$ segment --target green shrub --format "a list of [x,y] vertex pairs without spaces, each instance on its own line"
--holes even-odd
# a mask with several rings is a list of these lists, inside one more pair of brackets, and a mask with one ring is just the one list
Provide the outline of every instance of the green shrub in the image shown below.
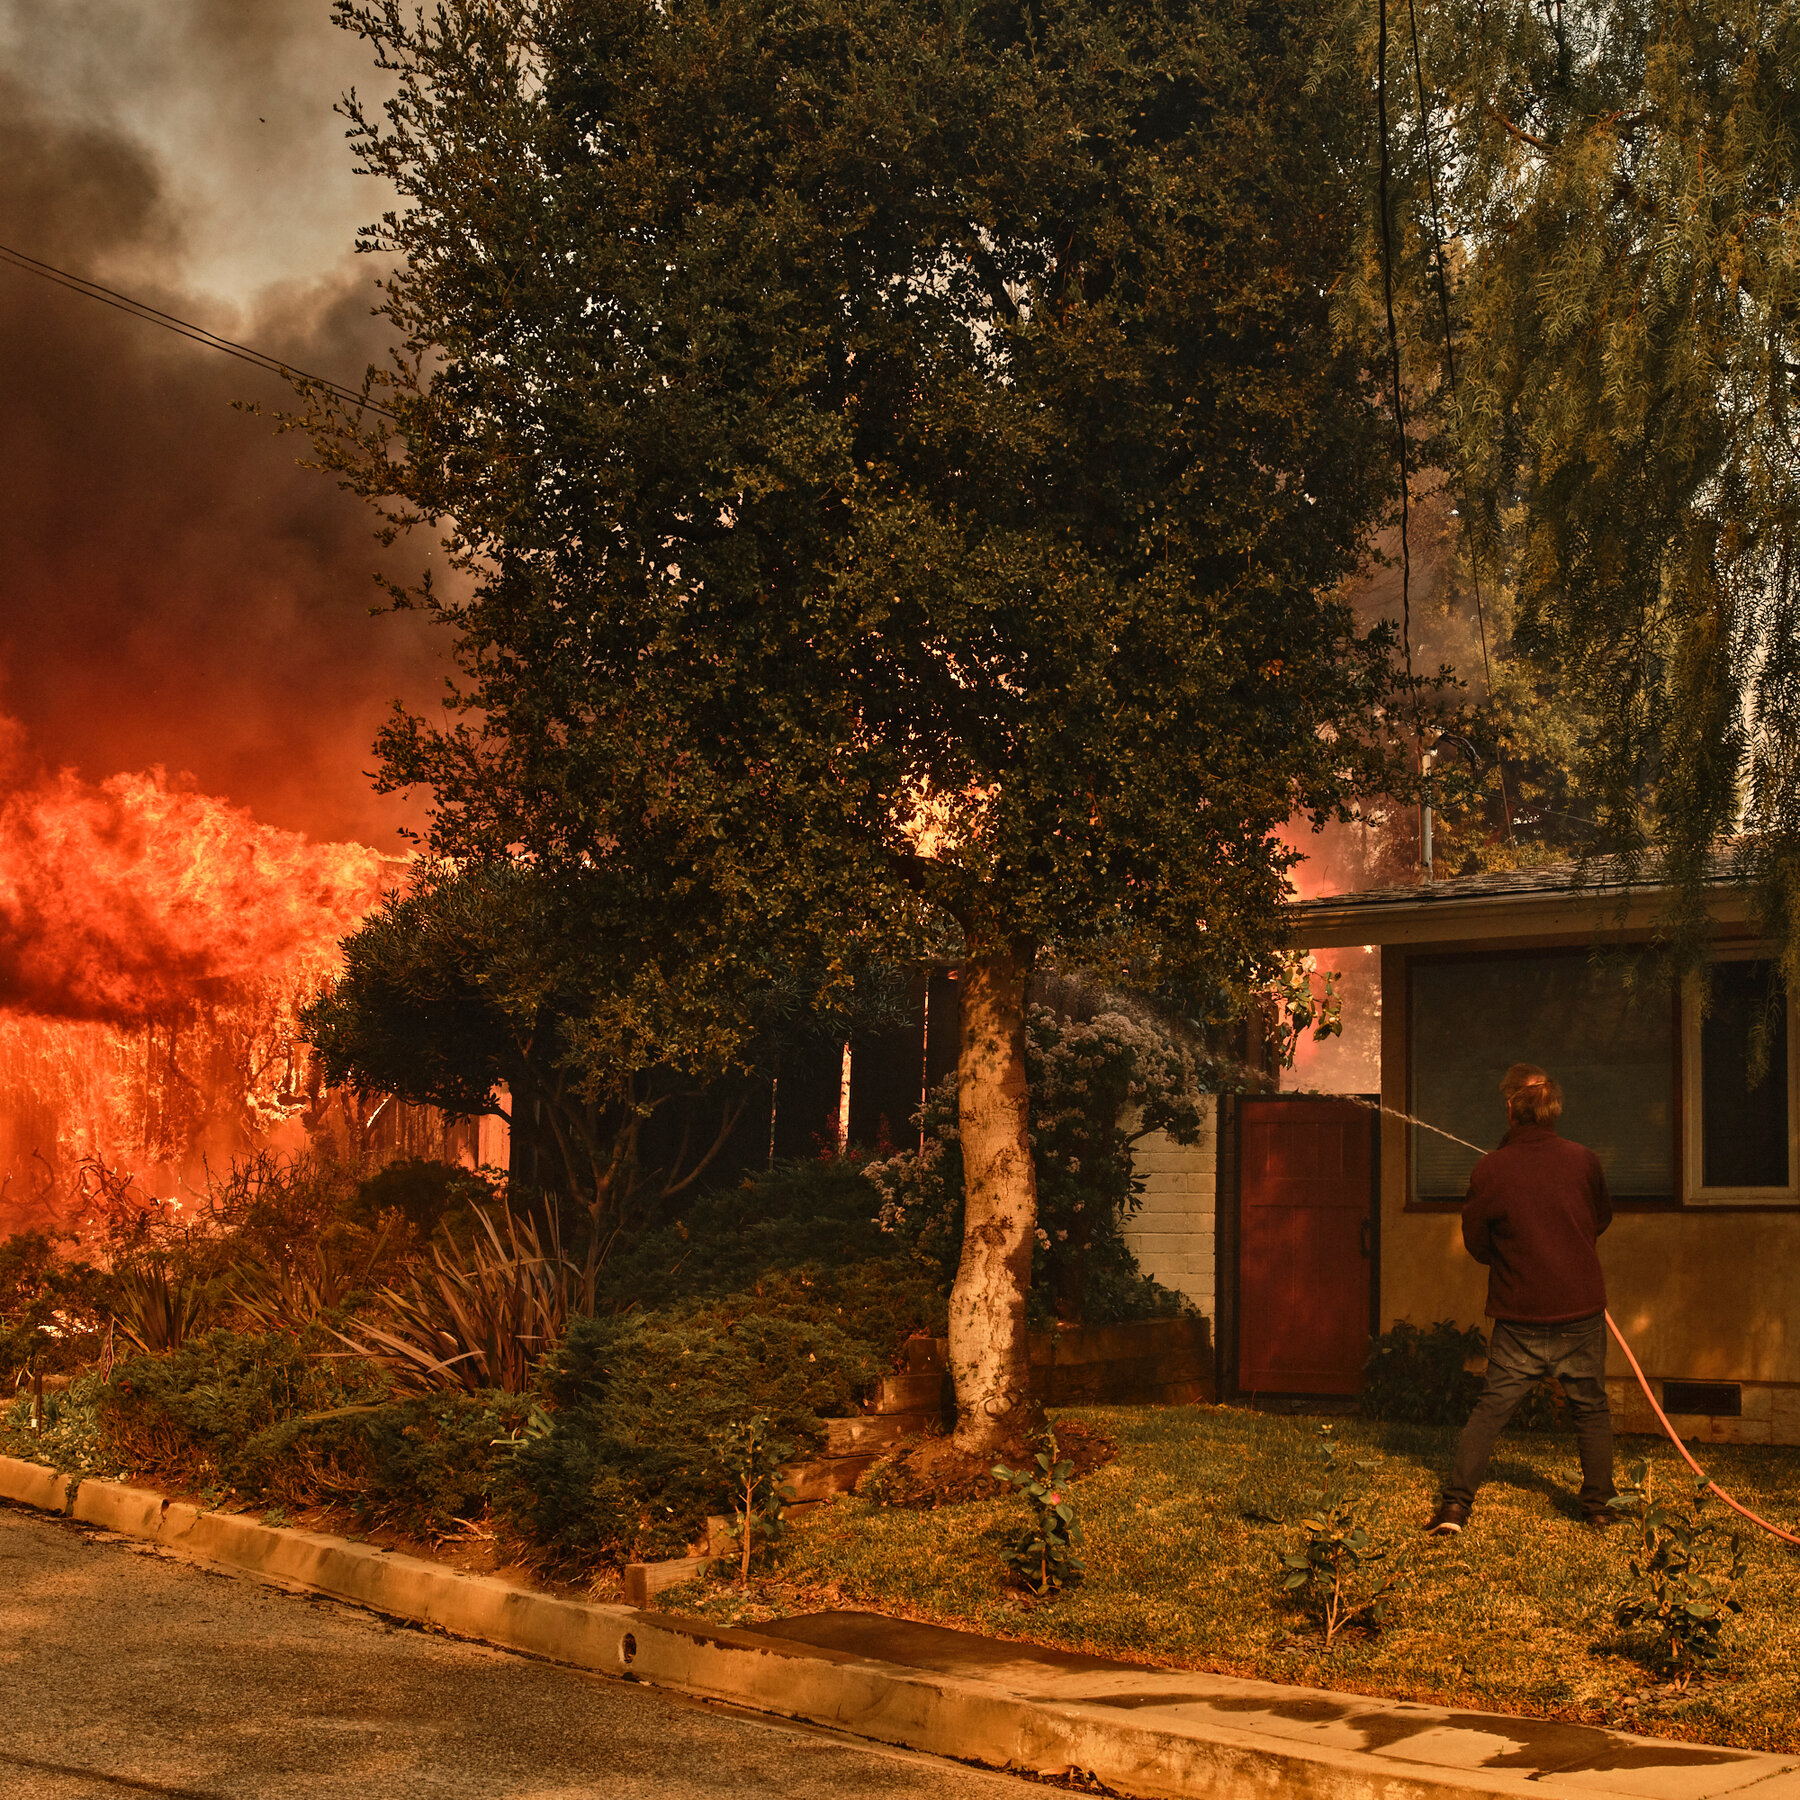
[[455,1223],[474,1205],[491,1206],[496,1198],[493,1185],[483,1177],[458,1165],[430,1159],[406,1158],[386,1165],[365,1179],[341,1201],[337,1212],[348,1223],[373,1231],[388,1214],[399,1214],[419,1242],[429,1239],[446,1220]]
[[493,1392],[481,1394],[441,1393],[299,1416],[271,1427],[246,1444],[241,1466],[243,1478],[259,1497],[290,1503],[333,1501],[347,1505],[359,1518],[425,1536],[442,1536],[487,1511],[498,1442],[519,1431],[530,1408],[515,1397]]
[[1183,1316],[1193,1310],[1184,1296],[1143,1273],[1121,1235],[1107,1234],[1089,1247],[1083,1323],[1096,1326],[1159,1318]]
[[1447,1319],[1423,1329],[1403,1320],[1373,1340],[1365,1367],[1359,1406],[1365,1417],[1411,1423],[1437,1425],[1464,1424],[1482,1388],[1481,1378],[1467,1369],[1467,1362],[1485,1356],[1486,1342],[1479,1328],[1462,1328]]
[[26,1389],[0,1411],[0,1452],[35,1461],[71,1474],[114,1473],[119,1465],[112,1461],[99,1425],[96,1405],[101,1379],[92,1372],[76,1375],[66,1389],[47,1391],[39,1398]]
[[190,1341],[167,1357],[133,1356],[96,1387],[95,1408],[103,1459],[113,1466],[154,1474],[200,1491],[232,1489],[241,1499],[293,1505],[346,1504],[359,1516],[432,1534],[485,1511],[495,1440],[518,1428],[529,1409],[520,1401],[501,1394],[440,1394],[405,1400],[391,1400],[372,1369],[323,1350],[323,1340],[280,1331],[260,1336],[219,1330]]
[[65,1257],[52,1234],[32,1230],[0,1240],[0,1381],[9,1387],[27,1366],[43,1372],[70,1372],[95,1355],[103,1339],[111,1288],[110,1278],[85,1261]]
[[782,1164],[733,1187],[701,1196],[676,1223],[642,1235],[613,1253],[600,1272],[595,1301],[601,1313],[727,1300],[740,1313],[747,1308],[832,1325],[871,1346],[878,1358],[892,1363],[906,1339],[918,1331],[940,1336],[946,1327],[946,1292],[935,1269],[882,1232],[875,1218],[875,1199],[858,1165],[843,1157]]
[[680,1300],[703,1299],[753,1288],[759,1278],[773,1271],[845,1265],[897,1257],[896,1242],[882,1232],[875,1218],[879,1205],[858,1165],[846,1157],[784,1163],[729,1188],[714,1190],[691,1202],[679,1219],[618,1246],[602,1268],[600,1306],[613,1311],[631,1303],[661,1305]]
[[523,1436],[496,1477],[496,1505],[520,1536],[536,1545],[549,1563],[580,1569],[610,1557],[676,1555],[698,1535],[706,1515],[728,1509],[728,1482],[717,1456],[717,1440],[760,1414],[770,1435],[806,1454],[821,1442],[821,1414],[843,1413],[880,1372],[870,1350],[829,1321],[758,1310],[755,1294],[662,1314],[576,1319],[561,1350],[546,1358],[540,1375],[551,1412],[547,1429]]
[[320,1355],[323,1343],[283,1333],[242,1334],[220,1329],[190,1339],[167,1356],[133,1355],[120,1363],[103,1385],[97,1401],[102,1432],[124,1467],[177,1477],[194,1486],[233,1486],[252,1479],[259,1461],[247,1448],[270,1428],[291,1419],[381,1397],[353,1363]]
[[[1464,1366],[1470,1361],[1486,1358],[1486,1340],[1479,1328],[1459,1326],[1445,1319],[1424,1330],[1404,1320],[1372,1341],[1359,1403],[1364,1417],[1419,1424],[1444,1425],[1465,1423],[1482,1389],[1482,1378]],[[1566,1405],[1559,1384],[1546,1378],[1529,1389],[1509,1421],[1508,1430],[1561,1430],[1566,1422]]]

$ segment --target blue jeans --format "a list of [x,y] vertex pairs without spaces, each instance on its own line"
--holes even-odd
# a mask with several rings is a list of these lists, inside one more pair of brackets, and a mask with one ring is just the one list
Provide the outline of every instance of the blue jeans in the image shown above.
[[1536,1325],[1495,1321],[1490,1339],[1484,1388],[1460,1437],[1453,1469],[1442,1496],[1469,1506],[1484,1477],[1496,1439],[1532,1385],[1547,1375],[1559,1380],[1576,1431],[1583,1478],[1580,1498],[1585,1508],[1601,1507],[1614,1494],[1612,1424],[1604,1383],[1607,1344],[1604,1314],[1570,1324]]

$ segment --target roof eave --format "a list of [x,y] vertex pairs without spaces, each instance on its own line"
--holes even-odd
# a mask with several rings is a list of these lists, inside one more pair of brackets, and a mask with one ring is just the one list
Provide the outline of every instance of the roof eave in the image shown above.
[[[1363,901],[1347,895],[1339,905],[1328,899],[1303,902],[1290,909],[1289,941],[1297,948],[1316,949],[1357,946],[1480,942],[1490,940],[1548,939],[1581,940],[1649,933],[1667,914],[1667,888],[1648,886],[1594,887],[1557,893],[1488,894],[1463,898]],[[1748,898],[1742,887],[1721,885],[1709,889],[1706,906],[1715,927],[1727,931],[1749,924]]]

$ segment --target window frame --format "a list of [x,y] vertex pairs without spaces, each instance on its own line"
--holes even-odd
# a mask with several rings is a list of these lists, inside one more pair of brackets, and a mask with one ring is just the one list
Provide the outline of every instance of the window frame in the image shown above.
[[[1800,1203],[1800,1002],[1790,987],[1787,997],[1787,1067],[1788,1183],[1781,1187],[1707,1187],[1704,1183],[1704,1143],[1702,1134],[1701,1003],[1699,976],[1690,973],[1682,982],[1679,1047],[1679,1094],[1680,1140],[1678,1155],[1683,1191],[1683,1204],[1696,1208],[1793,1208]],[[1710,947],[1704,959],[1709,963],[1733,961],[1779,961],[1770,945],[1752,943]]]

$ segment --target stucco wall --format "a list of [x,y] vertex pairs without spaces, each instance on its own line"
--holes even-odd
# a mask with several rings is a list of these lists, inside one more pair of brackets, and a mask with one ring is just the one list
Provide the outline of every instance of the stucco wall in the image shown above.
[[1126,1225],[1124,1235],[1145,1274],[1186,1296],[1209,1319],[1216,1317],[1215,1290],[1217,1155],[1217,1100],[1209,1096],[1203,1100],[1203,1131],[1197,1144],[1182,1146],[1158,1131],[1138,1141],[1133,1152],[1135,1170],[1146,1180],[1142,1209]]
[[[1599,1244],[1611,1310],[1650,1378],[1800,1385],[1800,1213],[1772,1209],[1722,1209],[1620,1213]],[[1382,1231],[1379,1303],[1383,1329],[1402,1317],[1421,1325],[1445,1318],[1485,1327],[1486,1272],[1463,1249],[1456,1213],[1407,1213],[1407,1126],[1385,1115],[1382,1128]],[[1405,1110],[1404,951],[1384,950],[1383,1092],[1385,1105]],[[1800,1394],[1767,1396],[1745,1391],[1746,1427],[1704,1434],[1762,1437],[1750,1423],[1754,1415],[1782,1414],[1776,1441],[1800,1438]],[[1630,1376],[1615,1348],[1609,1373]],[[1502,1127],[1496,1098],[1496,1138]]]

